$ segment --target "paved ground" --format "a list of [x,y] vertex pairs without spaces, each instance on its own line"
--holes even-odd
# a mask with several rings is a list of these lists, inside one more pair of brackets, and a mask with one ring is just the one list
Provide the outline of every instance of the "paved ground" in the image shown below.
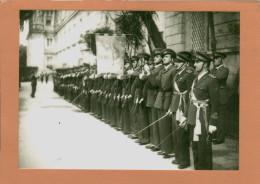
[[[140,146],[121,132],[114,129],[87,113],[83,113],[80,109],[66,101],[53,92],[53,83],[43,84],[39,82],[37,87],[36,98],[30,98],[30,83],[22,83],[19,96],[19,168],[52,169],[129,169],[152,170],[177,170],[177,166],[170,163],[173,159],[165,159],[150,150],[145,149],[145,146]],[[214,146],[214,169],[238,169],[238,142],[228,138],[225,144]],[[187,170],[194,169],[191,165]]]

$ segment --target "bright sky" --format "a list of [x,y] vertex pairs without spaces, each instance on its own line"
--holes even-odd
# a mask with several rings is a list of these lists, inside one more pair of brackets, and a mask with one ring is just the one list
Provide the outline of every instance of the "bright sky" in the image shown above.
[[26,21],[25,20],[24,27],[23,31],[20,31],[20,36],[19,40],[20,38],[19,43],[26,46],[27,46],[27,42],[26,38],[29,30],[29,23],[30,22]]

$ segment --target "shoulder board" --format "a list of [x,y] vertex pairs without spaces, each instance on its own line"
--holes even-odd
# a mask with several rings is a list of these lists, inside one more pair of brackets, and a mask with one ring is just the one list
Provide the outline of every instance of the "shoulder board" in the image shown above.
[[209,78],[210,77],[214,79],[216,79],[216,76],[212,75],[214,74],[209,74]]
[[189,73],[193,73],[193,71],[191,69],[187,69],[186,72]]

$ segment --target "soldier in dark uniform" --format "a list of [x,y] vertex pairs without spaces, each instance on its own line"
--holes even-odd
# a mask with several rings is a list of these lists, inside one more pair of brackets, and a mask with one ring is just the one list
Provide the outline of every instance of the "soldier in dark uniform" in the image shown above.
[[102,93],[103,78],[103,74],[98,74],[97,77],[97,87],[96,91],[97,95],[96,101],[97,107],[97,117],[98,119],[102,119],[102,105],[101,101],[102,99],[102,95],[101,91]]
[[218,82],[215,76],[209,73],[209,65],[212,60],[207,54],[199,52],[195,52],[195,69],[198,75],[193,82],[191,89],[189,106],[186,112],[180,121],[180,126],[184,126],[187,122],[190,132],[190,136],[192,140],[192,145],[194,164],[196,170],[212,170],[213,166],[212,161],[212,141],[211,134],[216,131],[217,127],[216,126],[218,122],[219,98],[219,91]]
[[223,66],[223,61],[226,57],[226,54],[217,52],[214,56],[214,60],[213,65],[214,63],[214,67],[211,71],[211,75],[212,73],[218,80],[219,87],[220,93],[220,104],[219,117],[219,121],[217,125],[217,130],[215,134],[214,133],[213,144],[218,144],[223,143],[225,139],[225,135],[224,128],[226,125],[228,117],[227,111],[228,112],[227,106],[229,94],[229,90],[227,85],[226,83],[229,73],[229,69]]
[[90,102],[91,106],[90,104],[91,108],[91,113],[89,114],[94,114],[95,112],[95,102],[94,104],[95,98],[95,85],[96,87],[95,80],[95,72],[96,72],[94,67],[92,65],[92,73],[89,78],[91,79],[90,91],[91,97]]
[[130,64],[129,61],[126,60],[125,64],[124,65],[124,74],[122,76],[118,76],[119,79],[122,80],[122,93],[121,100],[122,114],[123,130],[124,134],[130,134],[131,132],[131,125],[130,121],[131,121],[129,111],[128,99],[128,95],[129,95],[127,90],[128,86],[129,76],[128,77],[127,72],[130,68]]
[[105,100],[106,90],[106,86],[108,81],[107,78],[107,74],[103,74],[103,83],[101,88],[100,97],[102,109],[102,121],[104,121],[105,123],[106,117],[106,106],[105,102],[106,98]]
[[35,76],[35,72],[32,72],[31,77],[31,87],[32,85],[31,97],[34,98],[35,96],[36,89],[37,85],[37,77]]
[[117,75],[116,78],[117,76],[116,82],[117,80],[116,87],[116,98],[115,102],[116,114],[117,117],[116,118],[117,130],[123,130],[122,112],[121,102],[122,90],[122,83],[121,76]]
[[179,127],[179,123],[184,112],[186,111],[189,100],[189,95],[192,83],[195,77],[193,70],[189,69],[189,63],[193,61],[184,54],[180,52],[175,60],[175,65],[178,72],[175,76],[173,80],[173,93],[172,100],[168,114],[172,116],[172,130],[174,131],[173,136],[173,140],[175,156],[175,160],[171,163],[175,164],[179,164],[178,168],[183,169],[190,166],[189,142],[189,134],[186,127]]
[[148,110],[146,106],[146,102],[147,88],[145,88],[145,84],[146,80],[141,80],[140,77],[142,78],[142,75],[144,75],[144,66],[147,66],[150,55],[146,53],[141,53],[139,57],[139,65],[140,65],[142,69],[141,76],[139,73],[139,77],[136,78],[135,81],[136,84],[134,101],[135,101],[136,108],[138,111],[137,121],[138,125],[138,131],[143,131],[138,134],[139,140],[135,141],[138,143],[142,145],[150,143],[150,131],[147,127],[147,129],[144,129],[149,125],[149,121]]
[[116,88],[117,84],[116,75],[114,74],[109,74],[108,77],[109,78],[111,82],[111,86],[109,96],[109,102],[108,102],[110,109],[110,126],[115,127],[115,129],[117,125],[116,122],[117,120],[115,104],[116,98]]
[[109,101],[111,94],[110,96],[111,90],[111,81],[108,77],[108,74],[105,74],[104,76],[106,81],[106,85],[105,90],[104,98],[105,110],[106,108],[105,113],[106,113],[105,118],[105,122],[108,124],[110,124],[110,118],[111,120],[110,114],[111,116],[110,112],[111,110],[109,105]]
[[[171,49],[165,49],[163,52],[163,61],[164,69],[160,71],[157,77],[156,76],[156,80],[159,86],[159,91],[157,95],[154,107],[158,109],[159,114],[158,115],[159,118],[165,116],[169,109],[170,103],[171,105],[172,95],[172,88],[173,80],[177,72],[177,70],[174,66],[174,60],[176,57],[176,53]],[[172,120],[171,116],[166,116],[166,117],[162,119],[159,123],[160,139],[161,151],[157,153],[165,158],[169,158],[173,156],[173,153],[172,155],[174,149],[173,145],[172,130]]]
[[135,80],[139,75],[141,72],[141,66],[138,65],[138,61],[139,57],[137,56],[133,56],[131,59],[132,69],[128,70],[129,80],[127,89],[128,93],[128,97],[127,98],[129,107],[129,111],[131,123],[131,135],[129,135],[130,138],[135,139],[138,137],[134,134],[136,134],[138,130],[137,123],[137,117],[135,113],[134,114],[133,110],[135,106],[135,102],[134,99],[135,95],[135,91],[136,85],[134,84]]
[[[162,57],[163,49],[159,48],[153,50],[153,61],[154,65],[153,68],[149,67],[144,67],[145,70],[147,74],[143,77],[147,78],[147,84],[148,88],[147,95],[147,100],[146,105],[148,109],[149,121],[150,124],[160,118],[158,116],[158,111],[155,107],[154,109],[154,104],[159,88],[158,84],[156,83],[155,79],[159,73],[163,68],[162,61]],[[160,150],[160,142],[159,125],[160,124],[156,123],[150,127],[150,141],[152,143],[145,148],[153,149],[151,150],[156,151]]]

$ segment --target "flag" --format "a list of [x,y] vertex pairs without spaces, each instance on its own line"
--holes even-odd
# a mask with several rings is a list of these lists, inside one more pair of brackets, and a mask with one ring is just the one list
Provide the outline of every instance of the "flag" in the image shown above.
[[111,73],[123,75],[124,58],[125,52],[126,40],[125,36],[111,35],[96,35],[96,39],[97,59],[97,72],[98,74],[103,73]]

